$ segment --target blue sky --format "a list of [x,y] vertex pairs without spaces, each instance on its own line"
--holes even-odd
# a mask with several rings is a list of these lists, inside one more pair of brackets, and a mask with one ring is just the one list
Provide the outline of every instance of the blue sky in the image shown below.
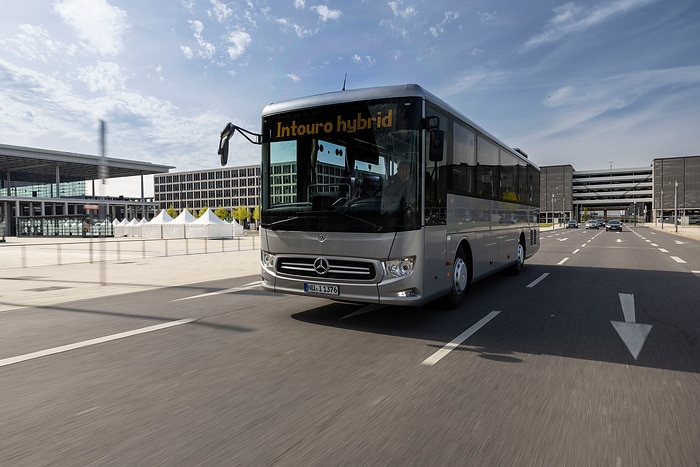
[[[0,0],[0,143],[92,154],[99,153],[98,128],[100,118],[108,122],[107,156],[176,166],[176,171],[217,167],[218,134],[228,121],[259,131],[261,109],[270,102],[341,89],[347,73],[347,88],[416,82],[439,96],[510,145],[523,148],[538,165],[571,164],[578,170],[646,166],[654,157],[700,155],[700,3],[695,0],[604,0],[592,1],[508,0],[460,1],[420,0],[369,1],[309,0],[177,0],[153,2],[140,0]],[[253,164],[259,160],[259,149],[237,135],[232,142],[230,165]],[[109,181],[108,194],[139,195],[137,180]],[[146,183],[146,195],[152,194],[152,183]]]

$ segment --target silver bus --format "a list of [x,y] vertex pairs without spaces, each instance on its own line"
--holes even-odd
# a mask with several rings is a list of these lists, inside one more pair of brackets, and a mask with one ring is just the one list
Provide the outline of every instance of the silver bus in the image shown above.
[[229,123],[221,134],[219,149],[222,165],[228,160],[228,140],[237,130],[250,141],[262,145],[260,230],[262,285],[268,291],[319,297],[348,302],[417,306],[442,297],[449,307],[458,307],[472,282],[505,269],[518,273],[527,259],[539,249],[539,169],[520,149],[512,149],[434,95],[415,84],[338,91],[267,105],[262,112],[262,131],[259,135]]

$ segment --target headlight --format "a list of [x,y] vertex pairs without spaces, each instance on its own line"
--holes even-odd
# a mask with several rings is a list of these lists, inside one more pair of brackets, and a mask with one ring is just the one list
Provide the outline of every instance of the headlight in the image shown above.
[[263,251],[261,251],[261,262],[264,268],[272,269],[274,268],[275,256],[267,252]]
[[385,273],[391,275],[395,277],[406,277],[412,274],[414,268],[415,260],[415,256],[394,260],[384,262],[384,267]]

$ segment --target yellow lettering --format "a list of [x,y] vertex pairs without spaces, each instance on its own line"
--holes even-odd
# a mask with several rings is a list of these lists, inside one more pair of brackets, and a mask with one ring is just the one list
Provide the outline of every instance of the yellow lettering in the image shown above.
[[380,127],[379,120],[379,116],[381,115],[381,111],[379,114],[377,118],[378,124],[378,128],[383,127],[388,128],[393,126],[393,110],[389,109],[386,116],[381,119],[381,125]]

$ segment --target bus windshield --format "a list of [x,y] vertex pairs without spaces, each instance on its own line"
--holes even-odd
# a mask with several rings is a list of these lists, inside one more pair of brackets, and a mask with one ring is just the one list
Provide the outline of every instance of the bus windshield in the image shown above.
[[381,232],[412,230],[420,227],[421,186],[420,129],[422,101],[417,98],[398,98],[313,108],[263,117],[262,227],[274,230]]

